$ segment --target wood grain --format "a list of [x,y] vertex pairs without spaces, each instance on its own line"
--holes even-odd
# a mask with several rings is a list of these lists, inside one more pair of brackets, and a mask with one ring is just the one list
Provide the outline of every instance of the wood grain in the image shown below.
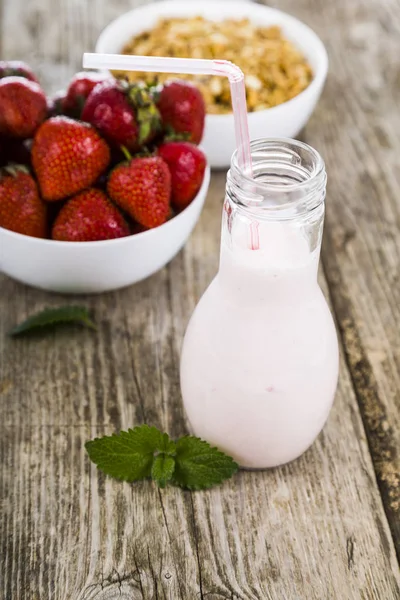
[[[344,344],[339,391],[329,422],[316,443],[301,459],[286,467],[265,472],[242,472],[219,489],[193,494],[173,489],[159,491],[147,482],[132,486],[103,478],[87,460],[83,446],[86,439],[147,421],[178,436],[185,432],[179,389],[179,352],[185,325],[198,299],[217,269],[220,219],[225,175],[214,174],[205,210],[187,247],[169,266],[149,280],[124,291],[81,299],[90,307],[100,327],[97,333],[74,327],[46,336],[11,341],[5,334],[10,327],[37,309],[76,301],[27,288],[0,275],[0,566],[0,600],[228,599],[245,600],[400,600],[400,578],[391,531],[397,537],[397,467],[399,369],[398,322],[399,183],[395,169],[398,159],[396,77],[389,68],[398,56],[399,1],[389,0],[382,5],[376,0],[339,0],[330,4],[317,0],[283,0],[278,5],[309,22],[326,41],[331,57],[331,76],[323,98],[304,135],[326,157],[330,180],[323,261],[328,287]],[[2,57],[26,59],[38,68],[48,89],[58,89],[78,66],[83,49],[92,49],[99,30],[112,18],[130,6],[126,1],[3,0],[1,27]],[[380,98],[383,110],[377,102],[382,77],[391,92]],[[383,506],[375,475],[374,465],[384,500]]]
[[284,468],[262,473],[243,472],[219,489],[193,495],[172,489],[159,492],[149,483],[128,486],[99,476],[86,458],[83,445],[87,438],[145,421],[167,429],[175,437],[185,432],[178,387],[178,352],[184,326],[202,289],[214,274],[217,265],[219,225],[224,175],[216,175],[201,222],[185,251],[169,267],[147,281],[126,291],[85,299],[100,326],[98,334],[78,329],[60,331],[48,337],[16,340],[5,338],[5,331],[28,312],[61,302],[61,298],[28,289],[3,277],[0,305],[1,322],[2,424],[0,459],[4,467],[1,496],[3,500],[1,531],[3,566],[3,598],[107,599],[116,598],[227,598],[244,599],[399,598],[400,586],[392,541],[381,503],[352,387],[344,363],[338,397],[328,425],[316,444],[303,458]]
[[[324,4],[324,9],[316,13],[314,26],[323,36],[331,59],[331,70],[323,100],[306,130],[306,140],[320,149],[326,159],[329,181],[323,263],[344,344],[347,364],[351,374],[368,438],[375,469],[398,554],[400,559],[400,242],[400,181],[398,177],[400,140],[394,133],[400,126],[399,105],[400,3],[391,0],[383,4],[370,1],[362,3],[349,2]],[[340,28],[330,26],[340,21]]]

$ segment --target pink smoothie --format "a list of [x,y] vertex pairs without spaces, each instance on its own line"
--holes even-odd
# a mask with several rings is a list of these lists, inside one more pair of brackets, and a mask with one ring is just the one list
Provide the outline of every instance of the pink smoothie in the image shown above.
[[284,223],[261,223],[258,232],[260,249],[252,251],[248,230],[230,240],[226,237],[222,239],[220,271],[201,299],[190,321],[184,341],[181,363],[181,385],[184,405],[194,434],[205,439],[234,457],[241,466],[251,468],[273,467],[295,459],[310,446],[324,425],[333,401],[338,377],[338,345],[333,321],[325,299],[317,283],[319,248],[311,252],[300,230]]

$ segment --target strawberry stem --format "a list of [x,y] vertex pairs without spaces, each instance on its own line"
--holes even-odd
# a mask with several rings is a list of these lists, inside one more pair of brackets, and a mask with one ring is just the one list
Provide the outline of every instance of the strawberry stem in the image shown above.
[[24,165],[17,164],[13,163],[10,163],[0,169],[0,175],[5,174],[10,176],[15,177],[20,173],[28,174],[30,173],[28,168]]
[[165,134],[164,141],[168,142],[177,141],[190,141],[190,137],[191,137],[189,132],[178,132],[169,125],[168,124],[165,130]]
[[120,148],[122,152],[127,160],[127,161],[131,161],[132,160],[132,156],[127,148],[123,145],[121,145]]

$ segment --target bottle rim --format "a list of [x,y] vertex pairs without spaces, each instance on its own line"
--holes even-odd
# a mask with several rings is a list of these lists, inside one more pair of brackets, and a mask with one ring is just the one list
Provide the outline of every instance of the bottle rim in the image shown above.
[[324,202],[327,179],[324,162],[319,152],[304,142],[287,138],[254,139],[250,144],[253,167],[253,174],[246,173],[239,164],[237,149],[232,157],[231,166],[227,178],[227,191],[232,200],[237,204],[252,211],[256,210],[265,217],[282,218],[291,218],[308,212]]

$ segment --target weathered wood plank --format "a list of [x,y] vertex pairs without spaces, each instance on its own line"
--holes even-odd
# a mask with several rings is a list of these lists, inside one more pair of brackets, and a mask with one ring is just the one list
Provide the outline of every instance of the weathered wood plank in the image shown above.
[[[228,599],[388,600],[400,598],[400,580],[390,533],[380,499],[352,384],[359,385],[352,347],[345,335],[347,366],[343,362],[338,397],[328,425],[310,452],[290,466],[263,473],[242,473],[221,488],[194,495],[174,490],[157,491],[149,482],[130,487],[99,476],[84,455],[85,439],[146,421],[168,430],[174,437],[186,431],[179,396],[179,350],[185,325],[197,300],[216,270],[224,175],[216,174],[202,219],[186,249],[162,272],[132,289],[83,300],[92,307],[100,326],[99,332],[62,331],[45,338],[11,341],[4,332],[27,314],[46,305],[58,305],[65,299],[26,288],[0,275],[0,462],[2,469],[0,480],[0,599],[108,600],[112,598]],[[389,286],[396,288],[396,255],[388,230],[395,234],[396,196],[387,195],[386,184],[395,193],[395,181],[386,165],[379,212],[369,198],[362,204],[355,195],[365,157],[372,161],[366,142],[370,125],[359,113],[361,108],[376,111],[372,95],[356,99],[356,118],[341,94],[365,90],[351,79],[352,62],[345,66],[338,32],[344,19],[344,35],[354,27],[374,34],[378,0],[335,3],[283,0],[279,5],[306,20],[324,36],[332,55],[332,77],[319,109],[307,129],[307,139],[326,156],[331,178],[324,264],[343,333],[349,331],[345,317],[351,311],[360,346],[368,359],[379,399],[396,431],[394,364],[398,365],[393,315],[396,308]],[[1,25],[4,57],[22,58],[39,67],[47,89],[58,89],[79,65],[82,50],[92,48],[99,29],[129,5],[123,0],[114,3],[40,0],[8,0]],[[389,30],[385,44],[389,54],[370,64],[372,87],[394,55],[397,1],[389,0],[380,16]],[[397,142],[382,119],[375,128],[381,140],[388,136],[389,146],[375,149],[393,167]],[[356,53],[355,64],[359,71],[370,63]],[[384,361],[376,342],[384,332]],[[331,239],[344,241],[333,255]],[[384,282],[379,261],[390,271]],[[347,288],[349,292],[345,309],[341,303]],[[357,224],[355,241],[349,224]],[[361,154],[354,147],[361,140]],[[360,130],[351,127],[355,118]]]
[[375,482],[363,429],[345,364],[336,405],[324,433],[305,457],[284,468],[262,473],[244,472],[219,489],[193,495],[172,489],[159,492],[149,483],[130,486],[99,477],[84,455],[83,443],[89,437],[146,421],[178,435],[185,431],[178,386],[178,352],[184,326],[201,291],[212,276],[217,266],[219,219],[224,182],[223,174],[217,175],[200,223],[186,250],[169,267],[146,282],[125,291],[84,300],[92,307],[101,328],[98,333],[77,330],[61,331],[49,337],[20,340],[6,339],[5,330],[26,314],[45,305],[57,305],[63,299],[26,288],[2,277],[0,348],[2,423],[0,462],[5,466],[2,479],[3,515],[0,532],[4,556],[2,591],[4,598],[108,599],[113,597],[187,599],[195,597],[249,599],[396,599],[400,593],[400,585],[391,538]]
[[[330,57],[331,69],[323,99],[306,130],[306,140],[320,149],[326,159],[329,178],[326,227],[323,251],[323,263],[344,344],[347,364],[350,370],[367,434],[376,474],[400,560],[400,243],[400,181],[398,177],[400,146],[399,137],[394,133],[400,129],[399,103],[400,3],[396,0],[381,3],[370,0],[366,2],[347,2],[321,3],[321,9],[313,14],[313,24],[326,43]],[[307,18],[307,7],[304,3],[300,16]]]

